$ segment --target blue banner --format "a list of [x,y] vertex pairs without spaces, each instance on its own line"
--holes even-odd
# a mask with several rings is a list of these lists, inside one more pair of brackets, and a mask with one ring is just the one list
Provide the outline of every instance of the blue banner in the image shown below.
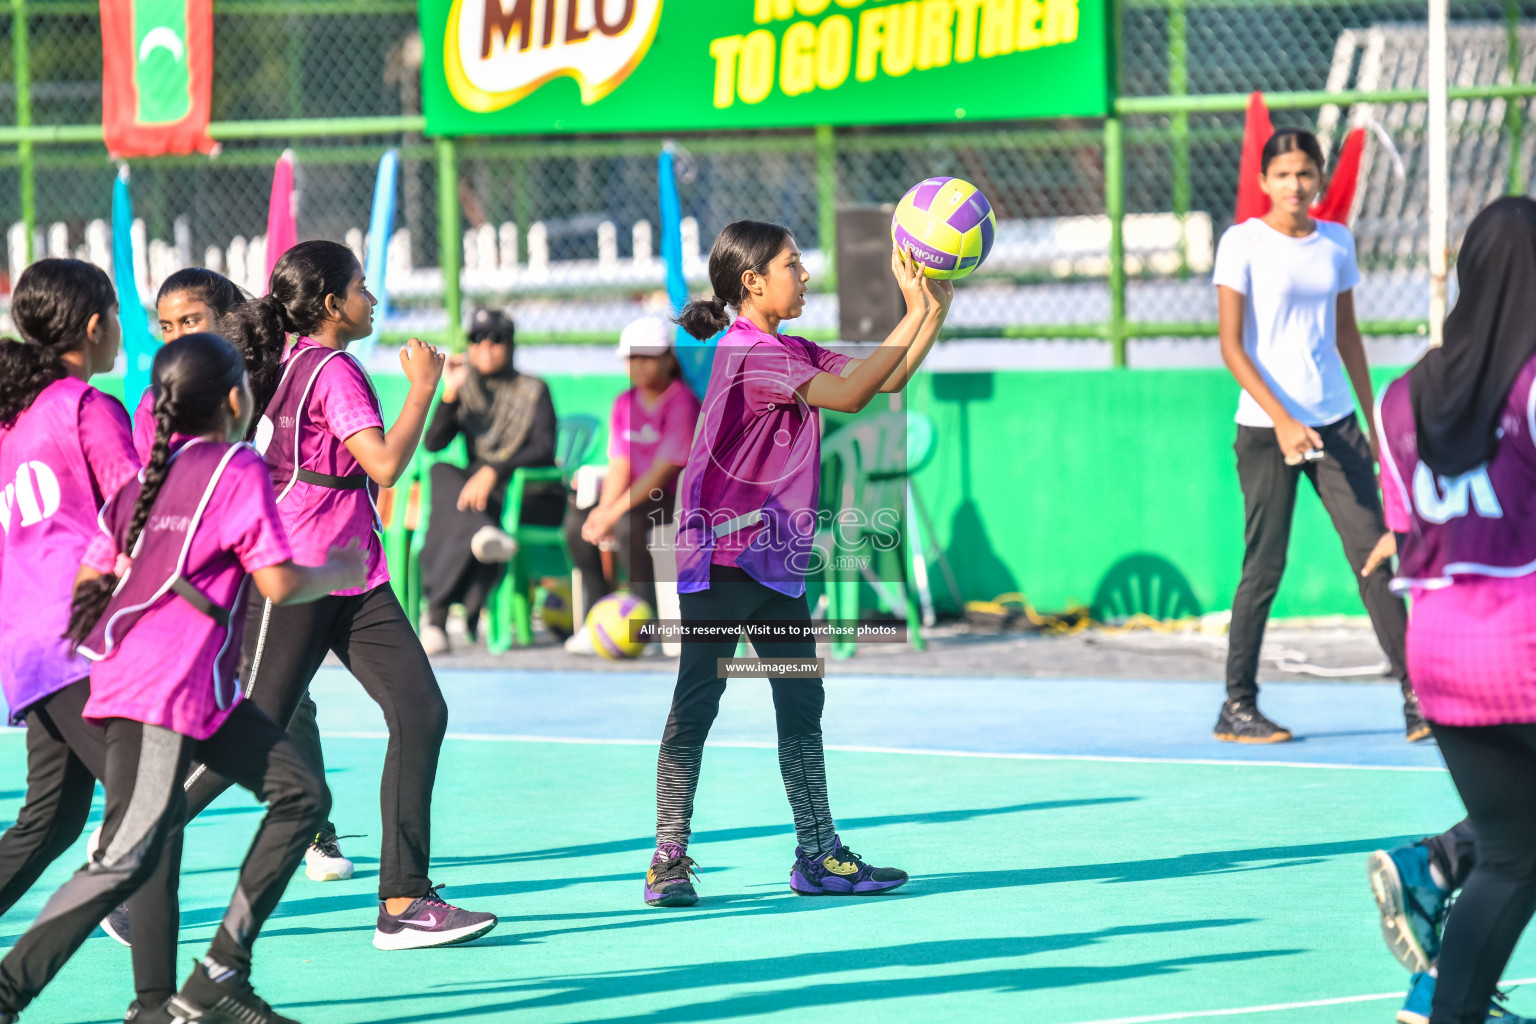
[[129,191],[129,172],[127,166],[122,165],[114,185],[112,207],[112,233],[114,278],[118,296],[125,362],[124,387],[124,400],[131,413],[137,406],[144,391],[150,385],[152,362],[160,343],[150,329],[135,281],[132,235],[133,216]]

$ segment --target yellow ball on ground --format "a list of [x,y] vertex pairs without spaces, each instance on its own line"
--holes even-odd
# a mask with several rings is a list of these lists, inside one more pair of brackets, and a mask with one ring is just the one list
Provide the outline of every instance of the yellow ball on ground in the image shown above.
[[614,593],[598,601],[589,614],[586,623],[596,652],[610,661],[637,657],[645,648],[647,642],[637,638],[634,633],[642,625],[655,619],[654,612],[646,602],[628,593]]

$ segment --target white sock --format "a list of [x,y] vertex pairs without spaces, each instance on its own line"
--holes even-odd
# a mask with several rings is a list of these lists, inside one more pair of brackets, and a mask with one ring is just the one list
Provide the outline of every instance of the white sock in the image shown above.
[[1429,874],[1434,884],[1443,892],[1448,892],[1450,888],[1449,880],[1444,875],[1440,868],[1431,860],[1429,867]]

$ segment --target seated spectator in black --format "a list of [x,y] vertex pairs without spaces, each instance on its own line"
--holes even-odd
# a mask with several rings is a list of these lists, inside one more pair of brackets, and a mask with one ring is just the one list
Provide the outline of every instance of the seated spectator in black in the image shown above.
[[[448,648],[446,625],[451,604],[464,604],[466,629],[472,643],[478,635],[480,615],[488,598],[517,549],[515,539],[500,528],[509,478],[516,468],[555,466],[556,416],[548,387],[541,379],[517,372],[513,364],[515,328],[510,318],[495,310],[477,309],[470,322],[468,352],[447,358],[442,396],[423,438],[427,452],[443,451],[462,431],[470,454],[467,468],[440,461],[432,466],[430,519],[421,557],[422,585],[430,619],[420,638],[428,655],[444,653]],[[526,486],[520,519],[525,524],[559,525],[566,505],[563,484],[542,482]]]
[[[674,325],[657,317],[645,317],[628,325],[621,335],[618,354],[626,363],[632,387],[616,398],[610,418],[608,465],[598,503],[590,509],[579,509],[573,501],[565,518],[566,541],[574,564],[581,572],[584,607],[589,611],[608,591],[600,551],[610,547],[624,571],[631,593],[657,610],[655,570],[647,543],[651,527],[672,521],[679,475],[687,461],[700,411],[700,402],[683,379],[672,345]],[[566,643],[567,649],[577,653],[595,652],[587,629],[579,628]]]

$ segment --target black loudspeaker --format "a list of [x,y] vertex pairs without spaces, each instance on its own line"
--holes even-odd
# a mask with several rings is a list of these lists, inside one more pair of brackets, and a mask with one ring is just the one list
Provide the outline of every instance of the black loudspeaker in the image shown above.
[[842,207],[837,210],[837,247],[838,292],[840,307],[840,338],[844,341],[883,341],[902,319],[905,306],[890,268],[890,256],[892,248],[891,222],[895,206],[886,204]]

